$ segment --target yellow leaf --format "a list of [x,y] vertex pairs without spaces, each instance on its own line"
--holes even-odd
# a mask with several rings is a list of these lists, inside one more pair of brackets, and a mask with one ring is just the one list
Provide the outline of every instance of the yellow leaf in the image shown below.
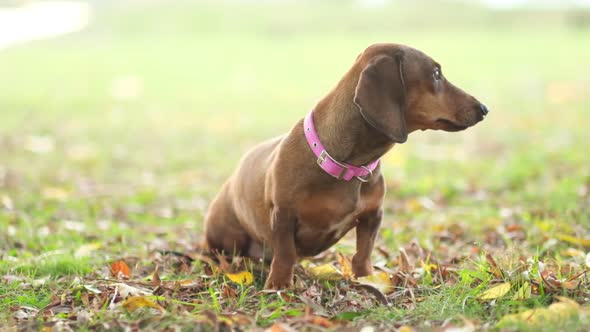
[[345,256],[342,253],[338,252],[337,254],[337,258],[341,269],[341,273],[343,278],[349,280],[353,278],[352,265],[350,260]]
[[410,212],[418,212],[424,209],[424,207],[418,199],[414,198],[413,198],[406,201],[405,206]]
[[312,267],[312,262],[310,260],[304,259],[302,260],[301,260],[299,264],[305,269],[307,270],[311,265]]
[[384,294],[390,293],[394,291],[394,286],[388,273],[381,271],[368,276],[359,278],[356,281],[362,284],[373,286]]
[[571,248],[566,248],[568,249],[564,250],[563,254],[570,257],[584,257],[585,255],[586,254],[582,251],[577,249]]
[[493,287],[489,289],[482,293],[479,297],[479,299],[486,300],[490,300],[497,299],[504,296],[511,289],[511,285],[508,281],[504,283],[500,284]]
[[554,236],[558,239],[572,244],[585,246],[586,247],[590,247],[590,239],[578,238],[570,235],[559,233]]
[[253,282],[254,278],[252,273],[247,271],[242,271],[244,272],[232,273],[227,273],[225,274],[231,281],[240,285],[249,285]]
[[554,224],[555,226],[555,221],[551,220],[539,220],[534,222],[537,227],[542,231],[545,232],[549,232],[552,228]]
[[401,332],[410,332],[414,331],[412,327],[405,325],[403,326],[402,326],[396,331]]
[[69,198],[69,194],[65,189],[58,187],[46,187],[42,189],[42,196],[47,199],[49,200],[64,201]]
[[321,280],[341,280],[342,276],[341,272],[331,264],[327,263],[329,264],[325,264],[313,267],[308,268],[307,271],[314,277]]
[[515,300],[522,300],[529,299],[531,296],[532,290],[530,285],[528,282],[524,282],[524,283],[517,291],[514,295],[513,298]]
[[134,311],[140,308],[146,307],[147,308],[153,308],[159,310],[163,312],[165,311],[165,309],[147,297],[141,296],[133,296],[128,298],[122,302],[122,306],[129,311]]
[[76,258],[88,256],[91,252],[101,248],[102,244],[99,242],[95,242],[93,243],[85,244],[79,247],[76,251],[74,255]]
[[530,309],[517,314],[513,314],[507,315],[500,319],[496,327],[502,328],[516,324],[527,324],[528,327],[539,328],[548,323],[559,323],[566,319],[573,318],[577,316],[581,313],[579,304],[572,300],[564,297],[557,297],[560,302],[551,304],[548,308]]
[[437,266],[436,264],[426,263],[422,262],[423,267],[425,272],[430,273],[432,271],[437,268]]

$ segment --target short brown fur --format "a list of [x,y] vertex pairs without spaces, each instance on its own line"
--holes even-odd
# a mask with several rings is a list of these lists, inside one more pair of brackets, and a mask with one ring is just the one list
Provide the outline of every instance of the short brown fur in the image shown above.
[[[357,251],[352,260],[353,273],[358,277],[372,274],[371,254],[382,217],[382,204],[385,191],[384,180],[378,166],[366,184],[354,178],[350,181],[339,180],[325,173],[316,163],[316,158],[304,137],[302,119],[286,135],[269,140],[255,147],[245,155],[234,174],[227,181],[211,204],[205,223],[206,242],[209,248],[231,254],[272,257],[271,269],[264,288],[280,289],[292,286],[293,268],[298,258],[315,255],[329,248],[351,229],[356,227]],[[405,142],[408,134],[416,130],[437,129],[449,131],[462,130],[482,120],[488,110],[475,99],[435,73],[440,66],[424,53],[406,46],[395,44],[375,44],[366,49],[332,91],[316,105],[313,115],[316,130],[328,153],[336,160],[355,165],[364,165],[382,156],[396,144]]]

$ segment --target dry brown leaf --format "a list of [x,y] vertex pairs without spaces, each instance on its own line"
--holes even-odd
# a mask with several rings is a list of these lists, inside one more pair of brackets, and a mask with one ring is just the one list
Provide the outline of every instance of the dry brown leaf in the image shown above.
[[152,278],[152,282],[151,282],[153,286],[160,286],[161,284],[161,280],[159,276],[159,267],[157,264],[156,267],[153,273]]
[[231,265],[227,260],[225,256],[218,252],[215,252],[215,255],[219,262],[218,267],[222,272],[231,272]]
[[410,265],[408,257],[405,250],[402,248],[400,248],[399,253],[400,251],[399,261],[398,259],[399,265],[399,269],[401,272],[408,273],[412,271],[412,267]]
[[556,274],[552,271],[548,269],[544,269],[540,274],[541,278],[546,285],[550,287],[549,288],[553,289],[557,289],[562,287],[561,281],[558,278]]
[[237,293],[235,289],[226,284],[223,284],[222,287],[222,296],[225,298],[235,298],[237,297]]
[[110,271],[112,276],[118,279],[123,277],[124,278],[129,278],[131,277],[131,273],[130,269],[124,260],[117,260],[119,261],[112,262],[110,265]]
[[489,272],[497,278],[503,278],[503,272],[498,266],[496,262],[492,256],[488,253],[487,255],[486,253],[486,259],[490,265],[491,266],[491,270]]
[[86,292],[81,292],[80,298],[82,303],[84,306],[85,307],[89,307],[90,303],[88,293]]
[[275,323],[270,327],[265,330],[265,332],[287,332],[296,331],[285,324],[279,323]]
[[333,324],[331,321],[326,318],[319,316],[314,316],[316,315],[308,317],[307,321],[312,324],[323,327],[324,328],[330,328],[334,326],[334,322]]

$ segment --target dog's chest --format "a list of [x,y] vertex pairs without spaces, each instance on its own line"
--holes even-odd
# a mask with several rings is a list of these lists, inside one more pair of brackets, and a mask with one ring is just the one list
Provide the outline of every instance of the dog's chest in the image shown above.
[[314,255],[326,249],[343,237],[349,230],[357,225],[357,217],[362,211],[363,204],[361,199],[356,195],[323,194],[310,197],[302,202],[298,209],[298,217],[296,237],[296,241],[299,251],[306,256],[310,255]]

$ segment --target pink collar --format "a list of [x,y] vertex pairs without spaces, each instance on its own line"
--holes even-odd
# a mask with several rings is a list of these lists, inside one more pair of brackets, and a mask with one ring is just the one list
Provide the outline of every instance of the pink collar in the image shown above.
[[378,159],[364,166],[356,166],[339,162],[330,156],[320,141],[314,126],[313,119],[313,110],[304,118],[304,130],[305,136],[310,147],[317,158],[317,164],[327,173],[337,179],[342,179],[346,181],[356,178],[363,182],[367,182],[373,171],[378,165],[380,160]]

